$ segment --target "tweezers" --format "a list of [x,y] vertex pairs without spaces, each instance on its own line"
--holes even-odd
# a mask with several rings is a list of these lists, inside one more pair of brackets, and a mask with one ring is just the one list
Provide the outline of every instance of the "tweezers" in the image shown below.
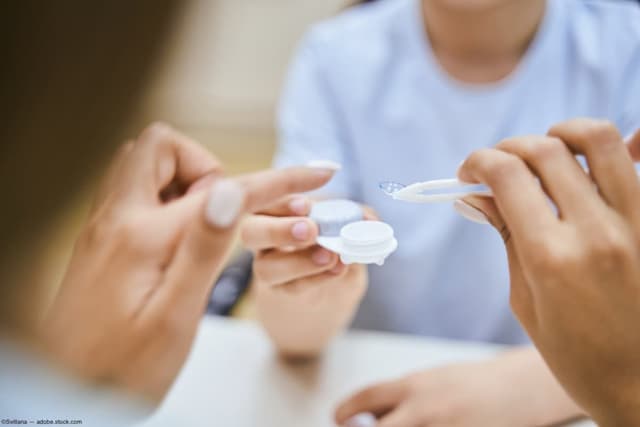
[[[491,191],[484,185],[464,183],[457,179],[441,179],[415,183],[393,191],[386,191],[388,195],[394,199],[404,201],[416,203],[430,203],[451,202],[469,196],[482,196],[489,197],[493,195]],[[453,192],[436,194],[422,194],[426,192],[433,192],[437,190],[451,190]],[[625,138],[625,143],[630,144],[633,134]],[[400,184],[386,183],[393,185],[398,185]]]

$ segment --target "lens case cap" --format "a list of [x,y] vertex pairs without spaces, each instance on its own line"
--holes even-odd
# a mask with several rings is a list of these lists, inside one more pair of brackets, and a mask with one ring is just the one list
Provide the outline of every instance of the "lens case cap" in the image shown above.
[[397,249],[398,243],[394,236],[394,232],[391,226],[385,223],[377,221],[363,221],[364,213],[360,204],[347,200],[329,200],[315,203],[309,217],[316,222],[319,228],[319,236],[316,242],[321,246],[340,255],[341,261],[345,264],[374,264],[383,265],[387,257]]

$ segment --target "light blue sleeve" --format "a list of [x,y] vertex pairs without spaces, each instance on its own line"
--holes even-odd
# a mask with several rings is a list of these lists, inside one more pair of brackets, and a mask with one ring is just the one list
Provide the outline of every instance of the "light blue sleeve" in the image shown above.
[[630,12],[636,19],[628,19],[624,21],[625,26],[620,30],[627,38],[626,43],[630,50],[623,64],[624,66],[619,83],[620,93],[618,98],[621,110],[619,118],[617,121],[622,135],[626,137],[630,135],[640,128],[640,7],[634,7]]
[[639,44],[636,54],[626,70],[626,74],[622,80],[625,87],[624,93],[621,104],[622,108],[620,122],[620,130],[623,136],[627,137],[639,129],[640,129],[640,37]]
[[316,192],[320,196],[350,198],[355,199],[355,191],[354,178],[349,171],[351,160],[348,137],[343,115],[339,111],[339,101],[336,96],[339,89],[331,86],[326,70],[331,66],[331,61],[322,59],[322,41],[314,39],[313,32],[303,41],[289,71],[278,114],[278,131],[279,143],[274,160],[274,167],[283,167],[304,164],[313,160],[329,160],[341,163],[343,167],[326,187]]

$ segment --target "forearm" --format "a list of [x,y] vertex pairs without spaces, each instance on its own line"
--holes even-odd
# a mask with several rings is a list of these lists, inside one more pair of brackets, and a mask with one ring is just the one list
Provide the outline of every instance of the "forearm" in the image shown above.
[[353,313],[338,313],[314,312],[291,306],[278,300],[277,296],[263,296],[261,302],[257,303],[260,322],[273,342],[279,354],[287,358],[312,358],[318,356],[324,349],[332,338],[346,327]]

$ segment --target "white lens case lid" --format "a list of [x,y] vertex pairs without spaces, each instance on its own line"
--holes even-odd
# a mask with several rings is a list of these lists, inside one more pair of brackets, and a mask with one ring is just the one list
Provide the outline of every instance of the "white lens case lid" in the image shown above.
[[341,261],[345,264],[375,264],[382,265],[388,256],[396,250],[398,246],[392,227],[387,224],[377,221],[363,221],[364,213],[361,206],[353,201],[336,199],[317,202],[312,208],[310,217],[319,226],[319,236],[317,240],[318,245],[340,255]]
[[358,221],[347,225],[342,228],[338,237],[328,237],[318,236],[317,243],[321,246],[340,255],[341,261],[345,264],[372,264],[383,265],[387,257],[393,253],[398,247],[398,243],[394,236],[393,230],[388,224],[377,221]]

